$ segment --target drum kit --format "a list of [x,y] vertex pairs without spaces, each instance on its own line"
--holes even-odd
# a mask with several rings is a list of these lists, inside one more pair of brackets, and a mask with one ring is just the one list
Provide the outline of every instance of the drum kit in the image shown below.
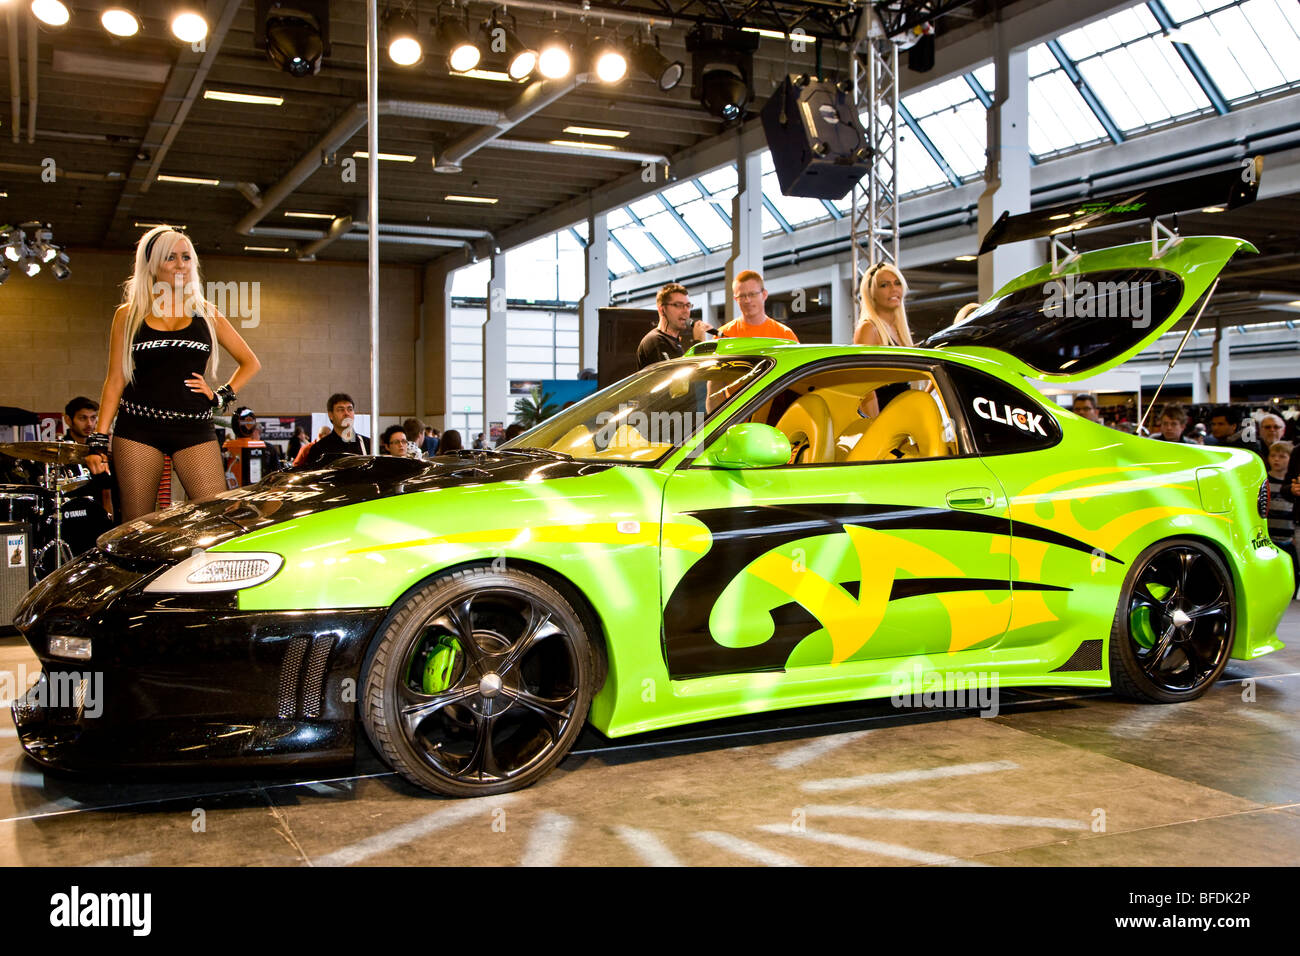
[[107,528],[102,507],[87,487],[93,480],[83,467],[90,450],[86,445],[72,442],[28,442],[0,443],[0,453],[23,462],[32,462],[44,466],[38,470],[24,464],[12,469],[9,477],[23,477],[31,483],[0,485],[0,522],[25,522],[31,529],[31,563],[35,578],[39,580],[76,555],[92,546],[99,534]]

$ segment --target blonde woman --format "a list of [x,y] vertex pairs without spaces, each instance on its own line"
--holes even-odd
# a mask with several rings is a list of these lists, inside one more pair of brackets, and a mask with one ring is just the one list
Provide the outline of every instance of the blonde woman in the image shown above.
[[[914,346],[907,320],[904,304],[907,288],[904,277],[896,267],[887,263],[877,263],[863,274],[859,288],[860,308],[859,320],[854,332],[854,345]],[[889,401],[909,387],[901,383],[896,385],[887,385],[864,396],[858,408],[864,418],[874,418],[879,412],[880,405]]]
[[[171,227],[159,226],[144,234],[136,245],[134,272],[124,286],[124,299],[112,320],[108,369],[100,400],[100,423],[112,426],[111,450],[121,496],[122,522],[153,512],[165,456],[171,456],[174,472],[191,500],[209,497],[226,489],[222,457],[213,426],[213,413],[234,403],[235,393],[261,369],[257,357],[218,309],[205,299],[198,258],[187,236]],[[105,469],[110,445],[110,435],[98,431],[87,439],[92,469]],[[219,344],[239,365],[226,384],[213,391],[206,376],[216,377]]]
[[904,277],[896,267],[887,263],[874,264],[863,276],[859,288],[860,313],[854,336],[854,345],[889,345],[910,347],[914,345],[906,317],[904,299],[908,290]]

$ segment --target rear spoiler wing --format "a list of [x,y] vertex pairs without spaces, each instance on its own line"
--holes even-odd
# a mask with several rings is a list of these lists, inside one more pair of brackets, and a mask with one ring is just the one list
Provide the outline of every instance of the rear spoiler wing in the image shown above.
[[979,250],[980,256],[1001,245],[1024,240],[1056,235],[1109,225],[1213,207],[1233,209],[1254,201],[1257,197],[1263,156],[1244,159],[1239,167],[1140,188],[1111,193],[1085,200],[1076,200],[1038,209],[1014,216],[1004,211],[984,237]]

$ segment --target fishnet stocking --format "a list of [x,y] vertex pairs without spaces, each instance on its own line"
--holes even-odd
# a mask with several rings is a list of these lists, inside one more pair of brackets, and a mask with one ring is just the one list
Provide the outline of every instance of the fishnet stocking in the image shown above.
[[149,445],[117,437],[112,438],[113,463],[120,495],[121,521],[128,522],[155,510],[158,487],[163,472],[164,456],[161,451]]
[[[120,495],[123,523],[155,511],[159,483],[163,474],[164,454],[150,445],[114,436],[112,450]],[[173,473],[181,482],[189,499],[196,500],[210,497],[227,489],[219,444],[214,440],[177,451],[172,457]]]
[[202,500],[227,490],[223,460],[220,445],[214,440],[177,451],[172,456],[174,474],[181,480],[189,500]]

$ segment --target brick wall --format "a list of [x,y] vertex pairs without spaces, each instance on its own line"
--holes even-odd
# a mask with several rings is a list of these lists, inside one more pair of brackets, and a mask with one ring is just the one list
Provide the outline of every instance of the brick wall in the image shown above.
[[[362,413],[369,413],[369,350],[367,273],[364,264],[304,263],[269,258],[205,256],[200,248],[204,282],[260,282],[260,322],[254,327],[236,328],[257,354],[264,368],[238,399],[264,415],[324,412],[324,403],[331,391],[350,391]],[[128,251],[69,250],[71,277],[59,283],[45,270],[33,280],[13,271],[0,290],[0,403],[38,411],[60,411],[68,399],[80,393],[98,400],[106,371],[110,322],[131,263]],[[416,413],[415,343],[418,332],[419,269],[403,266],[380,267],[380,415],[402,416]],[[236,366],[223,352],[218,375],[226,382]]]

